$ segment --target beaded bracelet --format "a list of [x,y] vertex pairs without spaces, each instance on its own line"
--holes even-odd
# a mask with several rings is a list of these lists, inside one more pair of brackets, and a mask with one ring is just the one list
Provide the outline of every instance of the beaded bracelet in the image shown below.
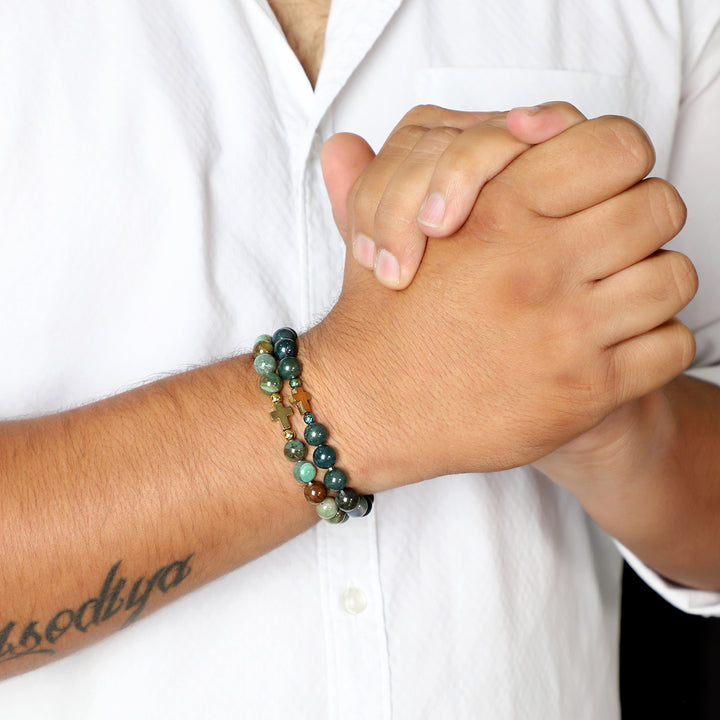
[[[300,376],[302,367],[297,357],[297,334],[292,328],[281,328],[272,335],[262,335],[258,337],[253,348],[254,368],[260,376],[259,386],[262,392],[270,396],[274,409],[270,412],[271,420],[279,422],[286,442],[284,449],[285,456],[294,463],[293,474],[296,480],[305,485],[304,494],[307,501],[314,505],[319,516],[333,524],[343,523],[350,517],[364,517],[370,513],[374,499],[373,495],[361,495],[347,485],[347,475],[342,469],[335,467],[337,456],[335,449],[325,443],[328,438],[328,428],[316,421],[310,406],[311,397],[303,388]],[[308,446],[294,434],[290,418],[295,407],[301,415],[305,424],[304,436],[306,443],[314,447],[312,463],[306,460]],[[284,380],[288,380],[292,398],[289,405],[283,405],[281,392]],[[322,483],[316,479],[318,469],[325,469]]]

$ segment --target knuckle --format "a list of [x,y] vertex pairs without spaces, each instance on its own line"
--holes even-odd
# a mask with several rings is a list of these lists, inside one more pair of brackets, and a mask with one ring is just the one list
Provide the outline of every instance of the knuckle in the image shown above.
[[414,107],[406,113],[399,125],[413,124],[418,125],[434,125],[437,118],[443,114],[444,109],[439,106],[432,104],[422,104]]
[[595,136],[600,142],[612,149],[613,152],[619,155],[621,160],[625,162],[630,161],[637,170],[644,176],[650,171],[655,162],[655,150],[647,134],[640,125],[628,118],[620,116],[604,116],[592,122]]
[[414,123],[401,126],[394,131],[389,138],[384,148],[385,150],[398,149],[405,151],[411,150],[425,135],[428,131],[427,127],[421,124]]

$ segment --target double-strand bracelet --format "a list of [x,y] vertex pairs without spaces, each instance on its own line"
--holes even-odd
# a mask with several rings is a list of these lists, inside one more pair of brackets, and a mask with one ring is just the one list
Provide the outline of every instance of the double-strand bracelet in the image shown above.
[[[297,333],[288,327],[277,330],[273,335],[260,335],[253,346],[254,369],[260,376],[259,386],[262,392],[269,396],[273,404],[270,416],[273,421],[279,422],[285,442],[284,455],[294,463],[293,474],[296,480],[305,485],[304,494],[307,501],[314,505],[318,515],[331,523],[338,524],[346,521],[350,517],[364,517],[370,513],[373,503],[373,495],[361,495],[347,485],[347,474],[335,465],[337,458],[336,450],[326,443],[329,434],[327,428],[316,420],[310,405],[311,397],[304,388],[300,377],[302,366],[297,357]],[[291,423],[293,408],[297,409],[305,422],[304,441],[297,438]],[[282,392],[285,379],[288,383],[291,395],[288,406],[283,403]],[[306,459],[308,451],[307,445],[313,446],[312,463]],[[318,470],[325,470],[322,483],[317,478]]]

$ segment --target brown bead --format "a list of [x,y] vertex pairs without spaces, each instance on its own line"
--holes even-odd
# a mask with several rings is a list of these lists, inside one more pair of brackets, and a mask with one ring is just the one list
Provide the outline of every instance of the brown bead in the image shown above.
[[307,484],[304,490],[304,494],[307,501],[313,504],[318,504],[327,497],[327,490],[323,483],[316,481],[314,481]]
[[271,354],[273,351],[273,345],[265,340],[261,340],[254,345],[253,350],[253,357],[256,357],[260,354]]

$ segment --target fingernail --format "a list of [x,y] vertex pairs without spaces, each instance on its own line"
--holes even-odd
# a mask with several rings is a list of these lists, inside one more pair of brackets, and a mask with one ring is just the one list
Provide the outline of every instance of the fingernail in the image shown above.
[[420,210],[417,218],[420,223],[432,227],[440,227],[444,218],[446,208],[444,198],[440,193],[434,192],[427,197]]
[[534,106],[530,107],[519,107],[515,109],[520,111],[529,116],[532,116],[537,114],[543,109],[542,106]]
[[353,243],[353,254],[356,260],[362,265],[367,268],[372,269],[375,262],[375,245],[372,239],[361,233],[355,235]]
[[390,253],[386,250],[382,249],[378,252],[375,267],[376,277],[382,282],[387,285],[398,286],[400,277],[400,268],[397,259]]

